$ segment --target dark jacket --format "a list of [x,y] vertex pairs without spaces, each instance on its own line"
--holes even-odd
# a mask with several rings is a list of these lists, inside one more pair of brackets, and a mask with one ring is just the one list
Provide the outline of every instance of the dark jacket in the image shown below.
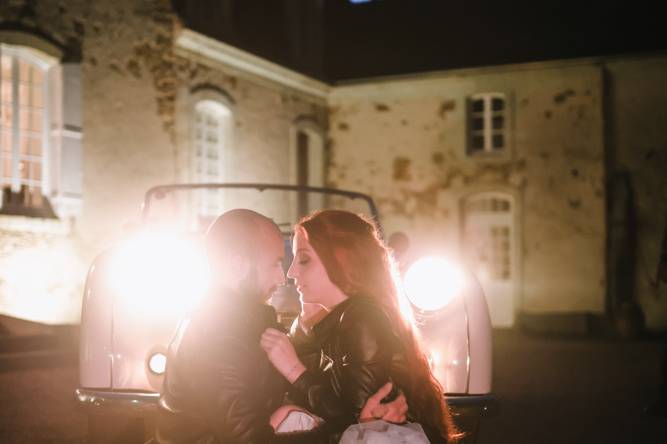
[[160,399],[156,431],[156,440],[161,443],[242,443],[246,444],[274,442],[276,438],[269,423],[269,416],[282,403],[287,383],[272,366],[260,346],[260,338],[266,327],[281,328],[277,323],[274,310],[268,306],[252,302],[241,295],[217,294],[208,297],[203,305],[181,329],[170,346],[165,378]]
[[[391,381],[405,392],[410,385],[408,358],[397,332],[397,328],[383,308],[370,298],[355,297],[348,299],[339,305],[312,329],[312,333],[306,336],[298,329],[292,328],[293,340],[298,353],[308,370],[294,382],[290,395],[293,401],[325,419],[329,432],[329,443],[338,442],[343,431],[352,424],[356,423],[366,400],[387,382]],[[421,423],[432,442],[442,442],[430,432],[428,425]],[[409,405],[412,394],[405,393]],[[409,416],[408,420],[419,420]]]

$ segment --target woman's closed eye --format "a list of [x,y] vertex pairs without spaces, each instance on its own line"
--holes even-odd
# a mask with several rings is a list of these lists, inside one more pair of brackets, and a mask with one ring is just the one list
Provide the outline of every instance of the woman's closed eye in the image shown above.
[[310,258],[309,257],[304,255],[305,256],[299,256],[297,259],[297,263],[300,265],[305,265],[309,263],[310,262]]

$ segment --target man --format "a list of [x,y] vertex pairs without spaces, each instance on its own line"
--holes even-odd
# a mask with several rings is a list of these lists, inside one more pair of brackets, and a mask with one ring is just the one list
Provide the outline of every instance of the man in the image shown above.
[[[288,388],[286,381],[272,366],[260,346],[260,337],[266,328],[279,328],[273,308],[265,304],[277,286],[284,284],[285,279],[282,264],[284,253],[283,238],[277,226],[268,218],[249,210],[238,209],[224,213],[211,226],[205,236],[212,280],[208,294],[201,306],[181,328],[170,346],[167,370],[160,400],[155,440],[161,443],[270,443],[278,440],[271,423],[276,424],[288,409],[279,409]],[[369,399],[364,410],[368,416],[378,416],[399,422],[405,419],[405,398],[390,404],[381,404],[381,400],[392,388],[385,387]],[[305,437],[301,442],[312,442],[312,438]],[[290,442],[299,442],[297,438],[290,436]]]

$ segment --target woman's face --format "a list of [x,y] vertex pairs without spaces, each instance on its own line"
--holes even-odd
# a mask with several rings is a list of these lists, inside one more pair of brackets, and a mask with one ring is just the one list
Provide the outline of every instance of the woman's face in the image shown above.
[[340,302],[341,296],[344,297],[342,292],[330,279],[322,262],[306,238],[302,230],[297,230],[293,242],[293,250],[294,258],[287,274],[288,277],[294,279],[302,304],[318,304],[328,308]]

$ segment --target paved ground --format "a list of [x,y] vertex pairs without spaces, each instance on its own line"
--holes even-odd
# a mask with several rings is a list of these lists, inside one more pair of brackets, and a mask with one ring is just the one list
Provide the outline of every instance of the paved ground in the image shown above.
[[[642,417],[641,408],[653,398],[660,379],[659,366],[663,345],[653,342],[622,343],[603,341],[557,340],[526,336],[513,332],[495,332],[495,389],[501,404],[499,416],[485,420],[481,430],[479,444],[522,443],[539,444],[558,443],[590,443],[611,444],[618,443],[667,444],[667,419]],[[0,371],[0,443],[85,443],[86,418],[76,410],[72,396],[77,380],[76,365],[61,363],[55,368]]]
[[512,332],[496,332],[494,336],[494,390],[500,399],[501,413],[495,418],[488,419],[482,427],[479,444],[502,443],[594,443],[607,444],[620,443],[667,444],[667,418],[653,418],[642,416],[642,407],[654,399],[660,383],[660,362],[663,345],[655,342],[622,343],[609,341],[550,339],[529,337]]

